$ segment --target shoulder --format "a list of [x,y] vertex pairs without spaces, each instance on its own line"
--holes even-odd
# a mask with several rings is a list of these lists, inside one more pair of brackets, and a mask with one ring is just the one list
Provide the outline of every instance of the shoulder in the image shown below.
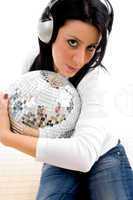
[[112,78],[111,73],[110,73],[103,68],[100,67],[100,66],[95,69],[87,74],[82,80],[78,86],[78,88],[77,89],[81,99],[83,115],[85,112],[87,117],[90,116],[103,116],[107,117],[108,116],[110,111],[110,107],[112,106],[113,100],[112,102],[113,95]]
[[111,87],[112,78],[110,72],[106,71],[105,69],[100,66],[98,66],[98,67],[91,71],[87,73],[84,77],[80,82],[77,88],[78,92],[81,94],[86,94],[86,92],[92,90],[90,91],[95,90],[109,90]]

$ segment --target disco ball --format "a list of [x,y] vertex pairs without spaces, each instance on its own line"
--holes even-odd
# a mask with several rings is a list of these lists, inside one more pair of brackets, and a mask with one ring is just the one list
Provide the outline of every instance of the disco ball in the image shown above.
[[66,137],[70,137],[73,133],[81,108],[81,104],[80,97],[77,91],[74,87],[68,80],[68,79],[62,76],[57,73],[45,70],[40,70],[38,71],[34,71],[23,74],[20,78],[10,85],[8,89],[9,99],[9,116],[11,123],[11,128],[14,133],[18,133],[23,134],[21,127],[24,126],[28,126],[32,128],[39,129],[39,137],[59,138]]

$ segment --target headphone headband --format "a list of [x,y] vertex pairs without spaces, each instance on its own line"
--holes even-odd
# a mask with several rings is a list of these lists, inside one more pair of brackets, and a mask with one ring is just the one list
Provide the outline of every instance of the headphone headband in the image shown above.
[[48,5],[49,9],[50,9],[60,0],[52,0],[54,1],[50,1]]
[[109,16],[112,12],[112,10],[110,2],[107,0],[100,0],[102,4],[103,3],[105,5],[108,10],[109,14]]
[[[48,4],[46,8],[47,10],[48,8],[48,16],[44,19],[46,20],[42,22],[41,19],[39,20],[38,27],[38,36],[41,41],[47,44],[51,40],[53,32],[54,25],[54,21],[50,11],[51,11],[51,8],[57,3],[62,1],[64,0],[51,0]],[[105,5],[108,11],[108,12],[110,16],[112,12],[112,8],[110,2],[107,0],[98,0]],[[107,29],[107,35],[109,35],[109,31]]]

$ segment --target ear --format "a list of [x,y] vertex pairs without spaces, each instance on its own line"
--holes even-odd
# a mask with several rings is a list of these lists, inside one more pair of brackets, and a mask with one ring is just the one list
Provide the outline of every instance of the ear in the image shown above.
[[38,36],[41,41],[45,43],[47,43],[51,40],[53,31],[53,19],[51,18],[48,20],[43,22],[39,21],[38,26]]

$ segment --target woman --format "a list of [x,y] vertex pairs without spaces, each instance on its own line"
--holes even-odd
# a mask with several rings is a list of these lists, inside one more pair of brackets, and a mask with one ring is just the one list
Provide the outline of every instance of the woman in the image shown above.
[[[106,0],[104,3],[99,0],[57,0],[50,3],[42,15],[39,25],[39,37],[40,53],[35,59],[29,71],[44,69],[57,72],[68,78],[77,89],[80,95],[82,103],[82,109],[73,134],[72,138],[58,138],[54,139],[46,138],[36,138],[29,136],[14,134],[10,131],[10,124],[8,116],[8,95],[0,92],[0,139],[3,144],[17,149],[36,158],[38,160],[46,163],[43,167],[40,181],[40,185],[36,199],[39,200],[75,200],[80,199],[85,200],[129,200],[133,199],[133,174],[126,154],[124,148],[115,134],[110,132],[106,124],[108,117],[107,113],[104,109],[104,102],[101,98],[104,90],[100,86],[98,77],[101,72],[106,74],[101,63],[105,52],[108,36],[111,31],[113,20],[113,10],[111,4]],[[24,129],[23,133],[30,131],[36,132],[39,130],[29,129]]]

